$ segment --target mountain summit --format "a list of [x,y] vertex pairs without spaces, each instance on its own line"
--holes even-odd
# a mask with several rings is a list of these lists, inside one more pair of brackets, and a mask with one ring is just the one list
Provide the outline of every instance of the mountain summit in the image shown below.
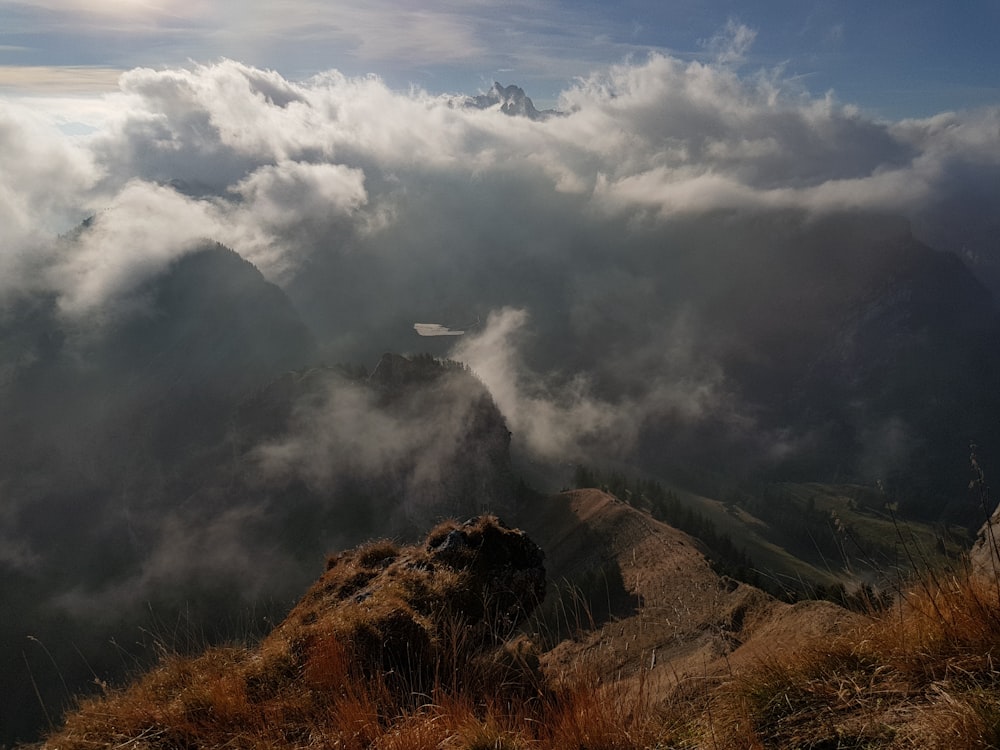
[[544,120],[557,114],[556,110],[537,110],[532,101],[525,93],[523,89],[515,85],[502,86],[499,82],[494,82],[492,87],[487,93],[468,98],[464,106],[481,109],[488,109],[498,105],[503,113],[512,116],[520,116],[535,120]]

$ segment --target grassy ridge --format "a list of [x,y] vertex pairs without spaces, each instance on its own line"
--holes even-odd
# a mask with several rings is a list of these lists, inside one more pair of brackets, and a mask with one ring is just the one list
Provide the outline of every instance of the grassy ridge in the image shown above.
[[[440,748],[558,750],[664,748],[942,748],[953,750],[997,747],[1000,742],[1000,666],[994,657],[1000,647],[1000,592],[993,582],[962,573],[943,580],[928,576],[916,582],[897,606],[874,615],[840,637],[777,656],[764,655],[721,682],[653,695],[640,684],[627,689],[580,666],[573,674],[540,675],[525,651],[499,669],[479,661],[462,662],[468,670],[458,682],[439,678],[424,691],[401,691],[393,673],[366,670],[349,650],[331,640],[297,673],[271,675],[283,688],[269,693],[253,687],[264,675],[260,656],[247,649],[215,648],[196,658],[169,657],[133,686],[84,703],[48,743],[51,748],[131,747],[136,748],[387,748],[405,750]],[[530,674],[531,691],[504,691],[510,680],[522,682]],[[460,629],[452,629],[450,647],[465,654]]]
[[[966,749],[1000,747],[1000,584],[961,563],[948,569],[928,567],[902,584],[894,604],[848,619],[840,632],[788,648],[749,633],[733,669],[705,680],[665,680],[651,665],[634,674],[601,673],[585,660],[569,668],[546,662],[521,626],[545,585],[539,574],[540,551],[522,534],[489,518],[460,525],[449,521],[433,530],[422,546],[403,547],[382,539],[330,558],[327,571],[280,626],[257,647],[216,647],[194,657],[171,655],[131,685],[82,702],[45,746],[67,750],[108,747],[178,750],[182,748],[345,748],[509,750],[579,750],[811,748]],[[822,610],[798,606],[782,611],[807,617]]]
[[654,480],[632,478],[621,472],[578,467],[573,481],[577,488],[598,487],[635,506],[650,512],[654,517],[701,540],[711,553],[717,571],[759,587],[783,599],[830,598],[843,604],[844,595],[864,587],[893,591],[918,568],[954,563],[969,544],[967,532],[959,527],[943,527],[921,522],[900,520],[877,489],[856,485],[770,483],[733,488],[714,499],[663,485]]

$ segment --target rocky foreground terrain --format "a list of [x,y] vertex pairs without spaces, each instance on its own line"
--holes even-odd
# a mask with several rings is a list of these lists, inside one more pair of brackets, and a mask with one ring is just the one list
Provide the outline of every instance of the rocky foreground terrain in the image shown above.
[[895,604],[881,611],[850,612],[828,602],[781,603],[758,589],[715,574],[698,541],[599,490],[578,490],[523,503],[517,513],[522,532],[491,516],[437,525],[420,545],[403,546],[381,539],[329,558],[326,570],[281,624],[259,644],[249,647],[218,647],[193,656],[167,654],[156,668],[125,687],[84,702],[43,745],[49,748],[133,747],[460,748],[988,748],[1000,740],[1000,676],[992,657],[1000,642],[1000,587],[965,564],[954,571],[929,571],[900,586]]

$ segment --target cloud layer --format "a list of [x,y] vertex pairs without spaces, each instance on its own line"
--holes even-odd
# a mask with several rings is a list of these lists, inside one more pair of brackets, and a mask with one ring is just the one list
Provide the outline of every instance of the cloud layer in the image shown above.
[[[470,189],[500,178],[547,199],[532,212],[549,215],[565,208],[639,219],[710,210],[797,207],[816,212],[853,208],[900,211],[915,219],[947,199],[970,171],[984,172],[980,184],[997,169],[998,109],[943,114],[925,121],[877,122],[827,98],[813,98],[772,70],[744,76],[726,62],[736,52],[724,48],[717,64],[690,63],[660,55],[585,78],[559,98],[566,116],[539,123],[460,107],[453,97],[391,91],[377,78],[348,78],[333,71],[299,83],[234,62],[176,70],[136,69],[123,76],[114,121],[89,138],[66,138],[38,126],[25,110],[6,104],[3,115],[3,210],[14,235],[60,224],[91,211],[122,207],[119,213],[156,219],[155,203],[164,202],[163,216],[177,222],[177,209],[190,212],[194,225],[239,245],[242,253],[262,258],[265,269],[280,265],[275,244],[300,260],[316,251],[317,234],[335,227],[342,233],[385,230],[395,213],[421,199],[412,193],[454,180]],[[122,206],[148,184],[170,186],[146,205]],[[475,207],[492,197],[479,191],[465,199]],[[737,28],[729,44],[739,46],[749,42]],[[295,226],[308,237],[289,237]]]
[[[691,224],[711,216],[746,217],[792,212],[800,223],[843,212],[892,213],[907,217],[923,238],[975,260],[988,279],[998,259],[995,210],[1000,194],[1000,107],[895,123],[875,121],[830,97],[813,97],[778,69],[744,73],[738,63],[754,39],[751,31],[734,23],[705,44],[716,60],[706,64],[657,55],[582,78],[559,96],[561,116],[538,122],[463,106],[464,98],[392,90],[376,77],[351,78],[332,70],[300,83],[233,61],[168,70],[135,69],[122,76],[111,114],[94,134],[68,138],[11,103],[0,111],[0,212],[7,235],[0,258],[6,294],[39,288],[54,293],[65,316],[77,320],[113,309],[144,281],[205,237],[231,245],[289,291],[336,358],[368,360],[382,350],[414,348],[413,322],[432,319],[458,329],[496,312],[488,334],[460,342],[456,355],[480,362],[493,347],[488,372],[506,371],[504,383],[487,378],[500,395],[515,387],[514,360],[543,379],[554,373],[578,410],[559,429],[565,436],[614,428],[629,444],[627,407],[597,396],[610,370],[579,350],[588,344],[613,351],[629,368],[661,373],[628,397],[641,413],[663,411],[663,399],[694,413],[726,389],[710,346],[682,344],[698,335],[699,317],[665,281],[692,240]],[[92,214],[92,225],[71,247],[45,239]],[[530,400],[508,409],[536,420],[547,409]],[[562,342],[537,341],[558,328],[571,332]],[[733,257],[718,256],[721,289]],[[636,330],[642,319],[658,321],[655,330]],[[495,352],[509,352],[511,360],[502,366]],[[537,442],[540,426],[525,431]]]

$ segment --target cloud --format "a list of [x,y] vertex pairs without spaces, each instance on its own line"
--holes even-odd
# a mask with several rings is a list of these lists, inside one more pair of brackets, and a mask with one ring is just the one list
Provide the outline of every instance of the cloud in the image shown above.
[[648,387],[635,395],[600,396],[594,383],[585,373],[544,375],[532,370],[523,359],[521,348],[529,328],[529,317],[525,310],[507,308],[492,312],[483,331],[458,343],[450,356],[468,364],[489,389],[507,420],[519,446],[531,455],[550,461],[612,461],[625,459],[634,448],[648,420],[666,420],[679,428],[710,415],[724,418],[727,410],[722,374],[712,366],[696,368],[692,361],[682,319],[667,333],[666,341],[658,341],[656,363],[646,362],[640,377]]
[[0,223],[3,240],[0,244],[0,298],[14,290],[38,289],[38,266],[45,261],[34,254],[57,232],[86,216],[94,196],[94,187],[102,171],[91,154],[66,139],[26,108],[0,102],[0,152],[4,166],[0,176]]
[[[562,95],[560,105],[569,115],[543,124],[461,109],[453,99],[420,92],[394,93],[376,78],[351,79],[332,72],[303,83],[290,83],[274,73],[231,62],[179,71],[136,70],[123,77],[122,87],[132,100],[132,111],[108,136],[94,140],[98,158],[117,179],[180,180],[188,189],[222,195],[256,170],[286,162],[325,163],[362,171],[367,180],[385,177],[380,197],[395,199],[417,174],[473,178],[488,172],[517,170],[526,179],[540,172],[559,190],[606,197],[608,185],[639,183],[660,188],[667,213],[679,202],[685,211],[712,210],[720,205],[785,203],[815,210],[841,210],[844,201],[837,195],[873,183],[872,193],[885,193],[885,173],[898,173],[898,183],[915,174],[922,182],[928,175],[922,156],[935,154],[953,136],[932,125],[902,124],[896,128],[870,120],[828,99],[812,99],[774,75],[742,77],[728,68],[655,55],[642,64],[618,66],[585,79]],[[906,210],[920,205],[920,195],[906,194],[896,202]],[[630,204],[649,204],[622,192]]]
[[730,65],[743,62],[746,54],[752,46],[757,34],[755,30],[739,22],[735,18],[730,18],[719,32],[704,43],[706,49],[719,65]]
[[[377,516],[377,529],[361,529],[361,533],[398,533],[425,526],[445,516],[472,513],[492,505],[498,512],[509,500],[510,486],[502,487],[508,436],[488,394],[476,380],[460,369],[444,370],[423,370],[422,378],[406,385],[371,375],[372,383],[352,381],[328,374],[316,387],[299,396],[288,424],[281,434],[254,447],[250,458],[265,487],[301,482],[326,500],[328,511],[349,518],[367,512]],[[360,488],[369,488],[371,509],[354,508]],[[378,367],[424,368],[400,359]],[[345,521],[340,524],[342,534],[359,533]]]
[[15,94],[21,92],[36,95],[54,95],[88,94],[117,91],[118,79],[123,71],[119,69],[93,66],[7,66],[0,66],[0,90]]
[[[125,575],[101,582],[99,586],[77,586],[53,596],[45,605],[51,609],[65,611],[91,622],[114,624],[121,618],[133,616],[136,605],[141,602],[170,602],[173,597],[188,598],[205,590],[219,596],[214,587],[225,586],[227,592],[246,604],[283,589],[283,578],[296,577],[295,565],[272,545],[261,542],[263,528],[267,518],[263,508],[255,505],[244,505],[212,513],[162,509],[149,518],[149,528],[145,530],[144,553],[136,568]],[[246,575],[249,570],[256,572],[253,576]]]
[[15,571],[34,571],[42,558],[26,539],[18,538],[16,531],[18,524],[18,509],[15,498],[9,497],[13,494],[6,487],[0,487],[4,494],[3,503],[0,507],[0,518],[4,531],[0,533],[0,566]]
[[71,316],[77,317],[119,301],[147,279],[159,273],[174,259],[204,240],[215,235],[220,224],[217,212],[211,203],[189,199],[169,188],[136,180],[126,183],[107,208],[96,215],[91,224],[75,241],[68,241],[69,252],[57,255],[47,273],[48,286],[58,291],[61,310]]
[[294,257],[298,248],[315,246],[324,237],[339,232],[348,233],[350,220],[359,213],[368,201],[363,171],[337,164],[320,163],[316,164],[285,161],[272,165],[262,166],[232,187],[230,191],[242,199],[237,208],[228,212],[224,221],[227,226],[224,235],[232,246],[244,248],[247,257],[268,270],[272,278],[279,279],[296,265]]
[[[573,309],[578,327],[605,292],[593,279],[614,279],[624,253],[669,275],[672,259],[661,251],[686,221],[720,212],[752,214],[793,211],[817,218],[839,212],[893,212],[909,218],[922,237],[987,261],[997,255],[990,210],[1000,190],[1000,108],[894,123],[873,120],[828,96],[814,97],[778,70],[743,73],[729,62],[692,62],[655,54],[582,77],[559,97],[564,116],[541,122],[463,107],[463,98],[392,90],[376,76],[351,77],[332,70],[302,82],[231,60],[176,69],[134,69],[121,77],[121,92],[110,98],[94,134],[69,138],[25,109],[7,104],[0,145],[7,168],[0,178],[0,208],[13,241],[4,255],[7,287],[52,289],[66,315],[82,316],[128,298],[132,290],[203,238],[215,239],[236,249],[288,290],[339,359],[364,358],[411,346],[414,320],[469,320],[506,307],[530,311],[530,324],[547,335],[568,321],[555,305]],[[69,250],[47,250],[53,237],[92,212],[96,219]],[[656,308],[658,298],[633,294],[643,275],[631,272],[614,283],[619,306],[637,298]],[[745,51],[753,34],[733,21],[719,35],[719,50]]]
[[76,13],[122,19],[137,19],[169,13],[174,9],[183,7],[184,3],[168,0],[163,0],[159,2],[148,2],[136,3],[129,0],[113,0],[96,5],[80,0],[42,0],[33,4],[36,8],[51,12],[63,12]]

